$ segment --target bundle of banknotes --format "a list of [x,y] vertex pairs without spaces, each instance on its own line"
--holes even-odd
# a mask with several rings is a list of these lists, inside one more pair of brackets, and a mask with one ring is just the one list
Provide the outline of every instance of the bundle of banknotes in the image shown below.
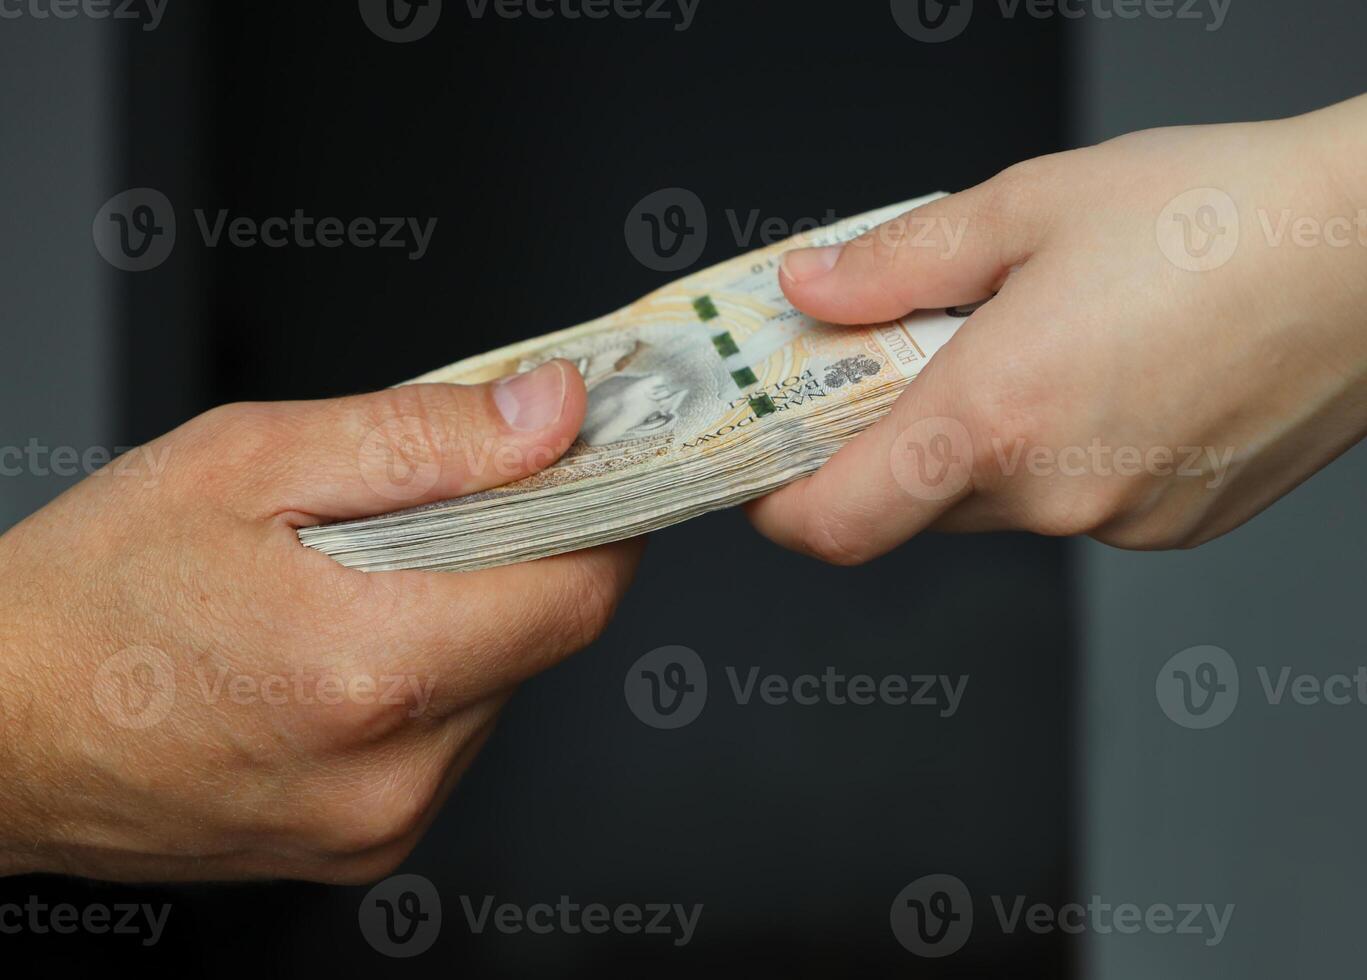
[[587,416],[579,438],[560,461],[534,476],[495,490],[387,515],[300,530],[301,541],[351,567],[372,571],[402,569],[468,571],[540,558],[644,534],[761,496],[813,472],[851,438],[886,414],[895,400],[962,323],[967,310],[919,312],[895,322],[856,327],[822,324],[793,309],[779,288],[778,269],[783,253],[791,248],[847,241],[939,195],[934,195],[849,219],[741,256],[673,283],[618,312],[585,324],[458,362],[409,383],[478,383],[529,370],[558,357],[578,365],[588,388]]

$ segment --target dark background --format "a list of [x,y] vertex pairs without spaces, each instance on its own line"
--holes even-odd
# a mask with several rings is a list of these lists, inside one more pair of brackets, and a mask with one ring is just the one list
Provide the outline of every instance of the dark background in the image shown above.
[[[729,512],[654,536],[634,592],[601,642],[525,688],[406,870],[427,876],[444,895],[445,921],[436,947],[415,961],[388,960],[368,947],[356,924],[362,890],[293,884],[136,890],[44,878],[0,881],[0,903],[34,893],[46,901],[172,901],[164,940],[150,951],[121,937],[5,936],[10,961],[89,969],[117,964],[216,975],[312,969],[343,975],[590,976],[619,963],[660,976],[772,972],[784,975],[1069,976],[1073,957],[1062,936],[999,935],[985,896],[998,894],[1057,904],[1074,898],[1073,646],[1066,557],[1058,543],[1024,537],[922,538],[864,569],[834,570],[774,549]],[[142,441],[221,401],[327,396],[382,387],[489,348],[605,314],[672,278],[641,266],[625,246],[622,223],[642,196],[675,185],[699,194],[712,229],[701,266],[737,254],[727,211],[793,220],[853,214],[937,189],[955,190],[1064,143],[1065,24],[977,12],[972,31],[951,45],[919,45],[898,30],[885,3],[702,1],[690,31],[657,22],[471,19],[464,3],[450,1],[433,35],[408,46],[378,40],[350,2],[173,3],[156,33],[116,24],[120,44],[106,74],[116,152],[98,201],[134,185],[161,188],[177,206],[181,238],[169,262],[150,273],[112,275],[107,301],[117,312],[115,442]],[[958,717],[910,707],[738,707],[725,692],[725,665],[785,673],[967,673],[971,679]],[[431,251],[416,263],[399,251],[203,248],[192,209],[250,215],[437,216]],[[663,937],[470,934],[456,896],[517,902],[701,902],[705,908],[692,945],[677,950]],[[978,897],[979,926],[967,949],[946,961],[920,961],[898,946],[887,924],[890,901],[910,881],[934,871],[957,874]],[[626,669],[646,651],[678,643],[700,652],[715,691],[701,719],[679,732],[651,730],[630,714],[621,691]]]

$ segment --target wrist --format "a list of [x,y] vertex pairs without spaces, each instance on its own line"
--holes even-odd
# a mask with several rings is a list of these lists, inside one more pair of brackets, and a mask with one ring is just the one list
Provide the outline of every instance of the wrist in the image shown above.
[[[46,870],[46,864],[40,853],[41,841],[38,829],[42,825],[36,814],[26,786],[25,768],[16,757],[15,747],[12,737],[18,725],[10,713],[0,714],[0,736],[6,740],[6,748],[0,755],[0,812],[5,816],[0,829],[0,877],[32,873]],[[4,694],[0,691],[0,712],[11,712],[12,702],[4,702]]]
[[0,815],[0,877],[37,872],[48,869],[41,853],[43,842],[42,828],[46,825],[36,803],[37,792],[31,755],[24,747],[31,743],[35,724],[34,695],[23,682],[25,671],[21,664],[20,651],[14,646],[14,621],[0,611],[0,676]]
[[1356,230],[1363,253],[1367,256],[1367,168],[1362,167],[1361,162],[1367,155],[1367,94],[1288,121],[1304,127],[1308,146],[1313,147],[1314,165],[1324,179],[1325,186],[1337,213],[1356,219]]
[[1269,136],[1269,165],[1263,170],[1263,198],[1257,214],[1266,243],[1263,280],[1272,290],[1263,297],[1276,322],[1291,329],[1285,339],[1299,354],[1303,369],[1319,380],[1314,399],[1325,399],[1348,446],[1367,437],[1367,172],[1359,164],[1367,155],[1367,95],[1304,115],[1263,124]]
[[[22,718],[17,722],[11,714],[0,720],[0,735],[7,743],[0,755],[0,812],[5,817],[0,824],[0,877],[52,870],[43,855],[44,841],[41,831],[44,825],[34,801],[34,788],[30,779],[32,767],[24,764],[13,736],[23,725]],[[12,708],[12,702],[5,705],[5,711]]]
[[48,870],[36,855],[28,854],[18,851],[0,850],[0,878],[38,873]]

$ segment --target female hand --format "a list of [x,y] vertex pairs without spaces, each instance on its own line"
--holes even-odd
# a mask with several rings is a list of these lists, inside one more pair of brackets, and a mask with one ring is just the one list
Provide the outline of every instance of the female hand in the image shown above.
[[1150,131],[1018,165],[978,187],[922,207],[846,246],[789,252],[780,279],[793,304],[815,318],[846,324],[890,321],[916,309],[970,304],[990,296],[902,396],[891,415],[849,444],[815,475],[750,505],[760,531],[783,544],[839,564],[868,561],[925,529],[960,531],[1023,529],[1049,535],[1088,535],[1121,548],[1152,549],[1194,546],[1237,528],[1361,439],[1367,430],[1367,177],[1361,165],[1367,145],[1367,96],[1308,116],[1277,122]]

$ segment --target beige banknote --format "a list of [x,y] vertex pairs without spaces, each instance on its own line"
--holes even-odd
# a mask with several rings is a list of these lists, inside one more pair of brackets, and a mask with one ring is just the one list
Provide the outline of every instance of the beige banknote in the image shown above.
[[492,491],[380,517],[302,530],[300,540],[350,566],[371,570],[410,568],[469,570],[540,557],[634,536],[756,497],[812,472],[845,442],[886,413],[897,396],[953,334],[970,310],[921,312],[891,323],[854,327],[821,324],[794,309],[778,287],[778,266],[784,251],[803,245],[846,241],[939,195],[874,211],[748,254],[672,283],[622,310],[591,322],[471,358],[416,379],[414,383],[477,383],[532,369],[551,359],[564,358],[579,366],[590,395],[581,437],[558,463],[532,477]]

